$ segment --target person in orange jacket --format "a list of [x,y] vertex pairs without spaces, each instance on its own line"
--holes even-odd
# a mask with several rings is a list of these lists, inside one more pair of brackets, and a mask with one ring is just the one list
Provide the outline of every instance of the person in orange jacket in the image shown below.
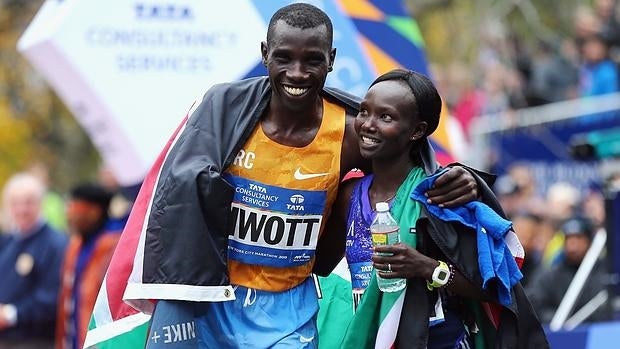
[[79,185],[73,188],[67,206],[67,219],[71,238],[66,252],[62,270],[62,281],[58,305],[56,335],[56,349],[69,349],[82,348],[91,314],[108,266],[124,225],[121,221],[109,219],[108,212],[112,194],[101,185],[88,183]]

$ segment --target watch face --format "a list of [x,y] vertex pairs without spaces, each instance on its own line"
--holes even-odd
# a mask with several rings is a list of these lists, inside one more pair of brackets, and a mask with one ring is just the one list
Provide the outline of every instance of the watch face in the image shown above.
[[432,278],[433,283],[432,287],[439,287],[443,286],[447,284],[451,275],[450,272],[449,267],[445,262],[439,261],[440,264],[435,269],[433,273]]

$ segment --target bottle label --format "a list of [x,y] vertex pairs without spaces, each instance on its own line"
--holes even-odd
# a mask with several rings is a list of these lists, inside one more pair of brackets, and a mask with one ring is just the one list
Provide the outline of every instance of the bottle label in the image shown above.
[[372,233],[372,240],[374,245],[387,245],[388,235],[387,233]]
[[387,245],[394,244],[398,243],[400,239],[399,236],[399,227],[395,227],[393,230],[385,232],[371,232],[372,236],[372,240],[374,245]]

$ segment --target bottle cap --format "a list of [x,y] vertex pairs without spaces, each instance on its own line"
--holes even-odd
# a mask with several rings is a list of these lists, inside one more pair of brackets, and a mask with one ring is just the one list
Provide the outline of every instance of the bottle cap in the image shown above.
[[389,204],[386,202],[377,202],[376,205],[376,211],[379,212],[385,212],[389,211]]

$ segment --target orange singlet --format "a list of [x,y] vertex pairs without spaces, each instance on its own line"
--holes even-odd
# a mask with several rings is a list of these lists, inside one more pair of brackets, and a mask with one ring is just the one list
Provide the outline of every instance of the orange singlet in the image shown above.
[[297,286],[311,274],[317,241],[323,229],[325,218],[336,198],[340,175],[340,156],[345,126],[345,109],[324,100],[322,121],[316,136],[310,144],[304,147],[293,147],[279,144],[267,137],[260,126],[256,128],[226,173],[226,178],[236,188],[231,211],[231,229],[228,246],[228,268],[231,284],[269,291],[283,291]]

